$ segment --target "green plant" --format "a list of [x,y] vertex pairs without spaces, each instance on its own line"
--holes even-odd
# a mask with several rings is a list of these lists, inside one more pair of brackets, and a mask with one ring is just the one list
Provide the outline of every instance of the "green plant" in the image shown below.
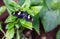
[[[3,0],[5,4],[5,6],[0,9],[0,13],[3,13],[5,11],[5,9],[7,9],[7,11],[8,11],[9,15],[8,18],[5,21],[4,23],[7,23],[6,28],[7,30],[6,33],[2,30],[1,25],[2,22],[0,23],[0,29],[3,32],[5,38],[6,37],[5,39],[12,39],[12,38],[20,39],[22,35],[21,35],[23,31],[25,28],[28,28],[28,29],[33,30],[33,27],[39,36],[40,35],[40,30],[39,29],[40,29],[40,23],[39,22],[41,20],[41,22],[42,22],[44,29],[46,33],[51,31],[58,26],[57,25],[59,25],[60,24],[60,0],[38,0],[36,1],[36,0],[24,0],[22,1],[22,0],[19,0],[18,3],[12,0]],[[20,10],[20,11],[27,11],[29,15],[30,14],[33,17],[34,20],[33,22],[26,21],[25,19],[17,19],[18,18],[12,15],[12,13],[13,13]],[[59,37],[60,35],[57,36],[57,39],[59,39]],[[16,37],[14,37],[14,34],[16,34]],[[22,38],[22,39],[26,38],[27,39],[24,35],[24,38]],[[17,19],[17,20],[16,19]],[[60,33],[60,32],[59,32]],[[20,35],[19,35],[20,34]]]

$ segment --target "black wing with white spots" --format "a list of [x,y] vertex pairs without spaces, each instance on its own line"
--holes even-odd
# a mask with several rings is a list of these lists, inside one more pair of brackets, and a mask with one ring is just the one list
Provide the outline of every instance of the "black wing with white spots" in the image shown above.
[[34,22],[33,21],[33,20],[32,16],[27,13],[28,12],[22,11],[16,11],[18,12],[14,12],[13,15],[19,18],[23,18],[27,20],[28,21]]

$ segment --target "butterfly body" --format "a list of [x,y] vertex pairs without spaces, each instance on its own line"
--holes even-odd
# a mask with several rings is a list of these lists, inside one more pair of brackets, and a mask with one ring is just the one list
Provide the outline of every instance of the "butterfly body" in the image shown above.
[[32,16],[27,13],[28,12],[22,11],[16,11],[18,12],[14,12],[13,15],[14,16],[16,16],[18,18],[23,18],[27,20],[28,21],[34,22],[33,21],[33,20]]

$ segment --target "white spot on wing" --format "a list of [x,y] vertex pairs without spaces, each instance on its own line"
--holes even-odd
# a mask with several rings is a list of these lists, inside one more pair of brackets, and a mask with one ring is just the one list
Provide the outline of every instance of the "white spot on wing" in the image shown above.
[[33,17],[32,20],[33,22]]
[[30,19],[30,15],[28,15],[28,19]]
[[20,12],[17,14],[20,15],[22,13]]

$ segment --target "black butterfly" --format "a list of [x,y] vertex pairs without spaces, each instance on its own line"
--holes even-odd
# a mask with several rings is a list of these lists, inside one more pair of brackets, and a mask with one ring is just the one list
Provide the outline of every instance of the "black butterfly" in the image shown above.
[[33,21],[33,19],[31,15],[30,15],[25,11],[16,11],[18,12],[14,12],[13,15],[14,16],[16,16],[18,18],[22,18],[26,19],[26,21],[34,22]]

